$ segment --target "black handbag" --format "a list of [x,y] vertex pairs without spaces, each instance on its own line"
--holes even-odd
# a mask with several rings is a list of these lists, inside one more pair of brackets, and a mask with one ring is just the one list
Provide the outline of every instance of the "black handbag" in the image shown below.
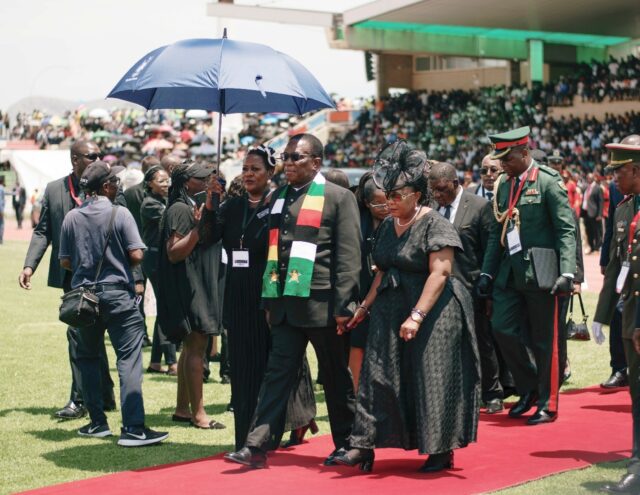
[[559,276],[558,259],[555,249],[535,247],[529,248],[529,256],[532,263],[537,284],[539,289],[546,290],[551,290]]
[[101,258],[98,264],[94,282],[92,286],[81,286],[66,293],[62,296],[59,311],[59,319],[64,323],[75,328],[91,326],[96,323],[99,316],[99,298],[95,293],[95,289],[111,234],[117,206],[113,205],[105,245],[103,249]]
[[[588,341],[591,338],[588,330],[587,323],[588,315],[585,314],[585,311],[582,298],[580,293],[579,293],[571,296],[569,311],[569,315],[567,323],[567,339],[584,341]],[[579,296],[578,297],[582,314],[582,322],[576,323],[573,319],[573,300],[575,295]]]

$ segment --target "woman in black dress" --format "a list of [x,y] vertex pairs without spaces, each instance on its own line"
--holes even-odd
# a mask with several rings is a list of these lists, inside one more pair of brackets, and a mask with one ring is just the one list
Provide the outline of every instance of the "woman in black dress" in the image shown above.
[[172,183],[169,194],[169,203],[162,219],[159,268],[158,315],[159,323],[167,337],[174,343],[182,342],[183,347],[178,363],[178,380],[176,409],[172,419],[179,422],[190,422],[195,427],[205,429],[220,429],[226,427],[221,423],[210,419],[204,409],[203,394],[203,362],[209,336],[220,334],[221,325],[221,315],[218,274],[220,269],[221,251],[220,245],[199,240],[198,224],[202,209],[196,201],[206,189],[212,170],[203,164],[180,164],[174,168],[171,175]]
[[[166,208],[169,186],[169,177],[166,171],[160,166],[153,166],[145,174],[144,181],[146,193],[140,210],[142,238],[147,247],[142,265],[145,276],[149,279],[155,295],[158,291],[158,282],[157,273],[161,233],[160,228],[160,222]],[[153,335],[150,362],[147,372],[166,373],[173,376],[177,375],[176,348],[175,344],[167,340],[156,317]],[[163,353],[168,367],[166,372],[162,370],[161,360]]]
[[[356,194],[360,208],[360,220],[362,237],[361,250],[360,293],[360,301],[365,298],[375,277],[375,264],[373,260],[373,248],[378,229],[382,222],[389,214],[388,205],[383,191],[375,185],[371,171],[361,177]],[[354,391],[357,395],[360,374],[369,328],[369,320],[363,320],[354,328],[350,332],[350,343],[349,364],[354,384]]]
[[367,472],[373,467],[374,447],[414,449],[430,456],[420,470],[426,473],[453,467],[453,450],[476,440],[480,396],[479,363],[473,325],[473,309],[470,294],[456,279],[450,277],[455,249],[461,248],[459,237],[451,224],[436,212],[425,206],[427,187],[423,173],[426,157],[423,152],[413,150],[402,141],[385,148],[377,158],[374,173],[375,183],[385,191],[391,216],[383,221],[378,231],[373,256],[378,271],[369,292],[348,325],[357,325],[371,309],[369,332],[360,379],[354,425],[350,439],[351,450],[335,458],[339,464],[358,465]]
[[[221,205],[219,211],[215,210],[209,193],[201,224],[201,237],[209,242],[215,242],[221,239],[229,259],[225,293],[224,322],[228,332],[228,342],[233,410],[235,422],[235,439],[236,451],[244,446],[256,406],[259,390],[265,373],[270,343],[270,332],[261,303],[262,276],[266,266],[268,243],[268,203],[269,183],[275,167],[275,151],[271,148],[260,146],[249,151],[243,163],[242,178],[246,193],[238,197],[230,198]],[[306,368],[301,369],[300,386],[293,392],[288,404],[287,417],[288,429],[303,428],[310,423],[315,415],[315,400],[309,371],[305,361]],[[215,183],[211,183],[210,192],[219,194],[223,190]],[[280,444],[277,438],[272,448]]]

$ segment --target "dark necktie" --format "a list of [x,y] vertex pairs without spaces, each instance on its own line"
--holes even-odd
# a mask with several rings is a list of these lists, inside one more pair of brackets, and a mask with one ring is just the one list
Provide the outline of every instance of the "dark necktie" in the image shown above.
[[445,208],[444,217],[448,220],[450,219],[451,213],[451,205],[447,205]]
[[516,177],[515,181],[515,185],[514,189],[516,193],[517,192],[520,184],[520,178],[518,177]]
[[493,192],[491,191],[486,191],[486,197],[490,202],[493,198]]

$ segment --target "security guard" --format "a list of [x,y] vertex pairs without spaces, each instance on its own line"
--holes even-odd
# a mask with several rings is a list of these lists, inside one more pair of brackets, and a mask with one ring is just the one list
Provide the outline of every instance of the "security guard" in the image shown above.
[[[571,293],[576,265],[576,248],[575,225],[562,178],[555,170],[537,163],[533,160],[528,144],[530,131],[527,126],[508,132],[489,136],[493,146],[492,158],[499,159],[505,173],[499,176],[494,187],[494,214],[496,219],[489,239],[477,288],[479,295],[489,297],[494,284],[493,296],[494,300],[492,322],[495,337],[516,383],[520,399],[510,410],[509,416],[517,419],[536,405],[538,410],[526,422],[532,426],[557,420],[559,374],[558,365],[558,295]],[[548,264],[551,269],[541,270],[540,255],[559,262],[559,268],[552,263]],[[540,272],[534,272],[534,262]],[[530,357],[529,349],[533,355],[535,363]]]
[[602,322],[610,322],[619,299],[623,303],[622,319],[622,333],[624,349],[628,365],[628,373],[632,405],[633,433],[632,456],[626,474],[619,483],[606,485],[603,489],[612,493],[640,493],[640,319],[637,314],[640,308],[636,302],[640,294],[640,229],[638,225],[640,218],[640,135],[632,135],[625,138],[620,142],[606,145],[611,153],[609,168],[613,173],[620,192],[628,196],[617,206],[614,218],[614,230],[609,253],[609,262],[606,267],[604,284],[598,300],[592,331],[595,339],[603,339]]

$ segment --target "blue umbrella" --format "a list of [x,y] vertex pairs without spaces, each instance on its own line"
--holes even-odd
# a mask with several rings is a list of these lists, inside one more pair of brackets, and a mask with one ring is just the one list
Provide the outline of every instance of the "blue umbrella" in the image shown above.
[[108,96],[136,103],[148,109],[161,109],[174,108],[216,111],[224,114],[251,112],[261,113],[282,112],[299,115],[316,109],[334,107],[332,100],[313,75],[296,60],[265,45],[230,40],[225,37],[221,39],[195,39],[185,40],[153,50],[137,62],[116,85]]
[[249,145],[256,141],[256,139],[255,137],[250,135],[247,135],[240,138],[240,143],[245,146]]

